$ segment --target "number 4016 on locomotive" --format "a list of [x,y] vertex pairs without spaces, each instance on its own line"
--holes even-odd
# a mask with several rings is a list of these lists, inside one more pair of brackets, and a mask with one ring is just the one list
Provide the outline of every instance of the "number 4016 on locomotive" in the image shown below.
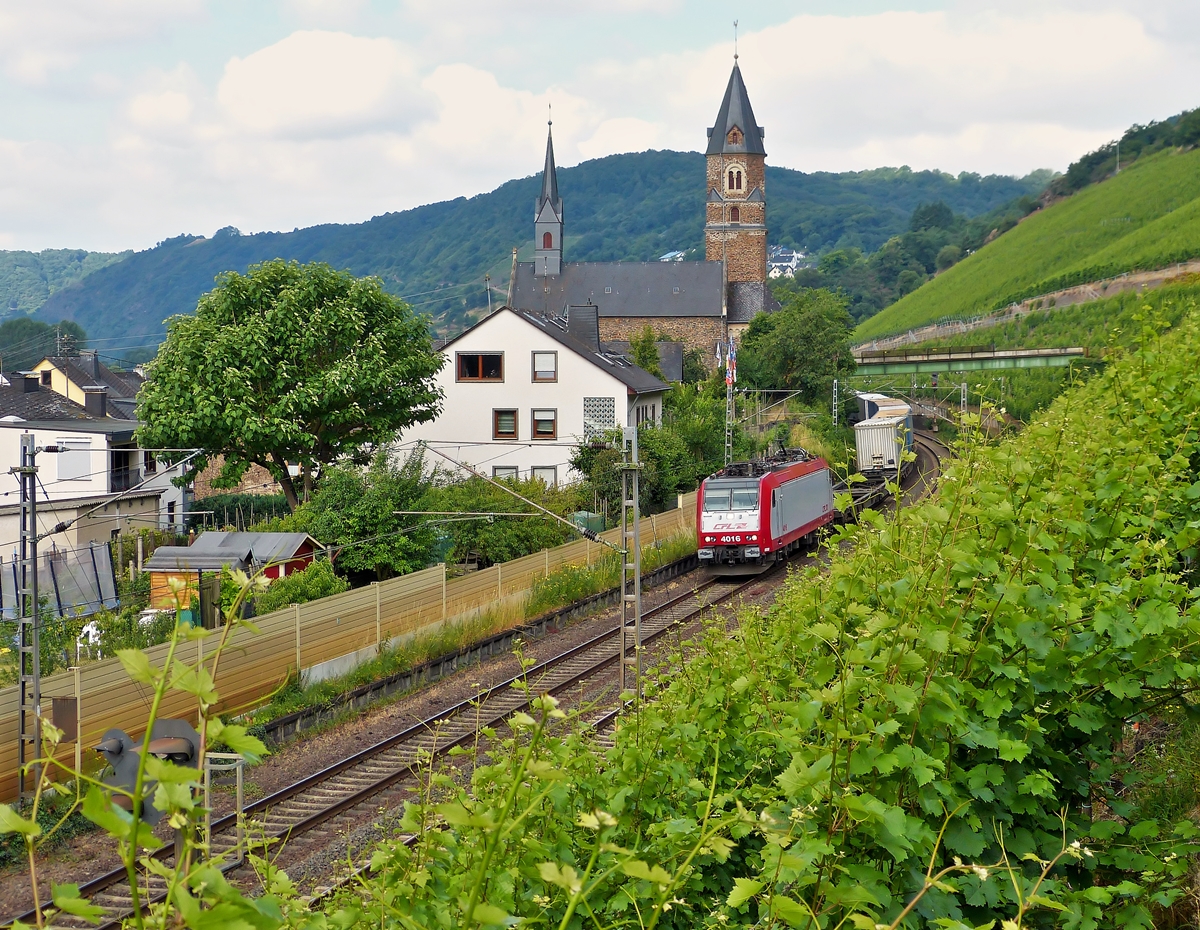
[[765,461],[733,463],[702,481],[697,497],[698,556],[701,564],[719,574],[751,574],[764,570],[814,539],[818,530],[834,519],[832,474],[826,461],[798,449],[788,449]]

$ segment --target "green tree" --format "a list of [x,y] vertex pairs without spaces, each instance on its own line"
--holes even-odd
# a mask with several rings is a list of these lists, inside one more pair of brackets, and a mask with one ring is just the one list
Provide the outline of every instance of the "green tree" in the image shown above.
[[19,317],[0,324],[0,356],[5,372],[30,369],[44,358],[57,355],[74,356],[87,345],[87,334],[79,324],[69,320],[64,320],[57,324],[44,323],[27,317]]
[[[440,486],[434,490],[432,509],[465,513],[534,513],[532,517],[503,517],[456,520],[442,525],[452,542],[451,558],[462,561],[469,553],[476,553],[485,565],[513,559],[579,538],[568,527],[541,514],[503,490],[477,477]],[[536,479],[510,482],[514,491],[564,517],[580,507],[579,488],[553,488]]]
[[631,337],[630,342],[631,353],[634,364],[658,378],[665,381],[665,376],[662,371],[656,341],[657,337],[648,323],[639,333]]
[[[432,348],[427,322],[400,299],[386,293],[377,278],[358,278],[319,262],[306,265],[278,260],[252,266],[246,275],[229,272],[218,277],[218,286],[200,299],[195,316],[175,316],[168,322],[168,336],[149,368],[149,379],[139,395],[139,442],[146,448],[200,449],[183,480],[190,480],[216,455],[224,458],[215,487],[233,487],[252,463],[266,467],[280,484],[292,510],[311,495],[321,468],[346,455],[360,462],[376,447],[391,440],[400,429],[432,419],[438,413],[440,394],[432,379],[444,361]],[[288,464],[298,464],[303,482],[294,482]]]
[[335,549],[334,565],[347,575],[380,580],[422,569],[430,562],[436,540],[433,530],[418,517],[398,515],[396,511],[430,509],[431,480],[425,473],[423,457],[415,452],[399,464],[385,451],[380,451],[367,470],[352,464],[330,467],[312,499],[283,521],[283,528],[308,532],[322,543]]
[[823,290],[809,290],[796,295],[779,311],[773,314],[758,314],[748,327],[739,354],[739,373],[758,388],[800,391],[801,400],[813,402],[827,395],[836,376],[854,371],[855,364],[850,349],[850,335],[853,323],[846,307],[846,297]]
[[938,251],[936,258],[936,270],[940,272],[944,271],[956,264],[962,258],[962,249],[953,244],[948,244]]

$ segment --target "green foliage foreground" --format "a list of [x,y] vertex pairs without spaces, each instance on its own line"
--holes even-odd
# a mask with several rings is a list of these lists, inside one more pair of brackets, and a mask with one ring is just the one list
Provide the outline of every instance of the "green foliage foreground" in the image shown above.
[[1150,333],[1141,351],[1062,399],[1021,437],[998,446],[965,445],[934,499],[888,520],[873,514],[841,535],[853,548],[831,545],[828,573],[794,580],[767,616],[746,613],[733,639],[718,626],[684,671],[676,671],[624,727],[605,760],[580,750],[582,738],[524,720],[520,739],[448,803],[410,807],[405,827],[422,837],[414,847],[394,844],[376,853],[375,868],[337,918],[379,926],[468,926],[506,923],[513,915],[544,926],[927,926],[965,927],[1011,918],[1014,926],[1151,926],[1154,913],[1178,899],[1196,828],[1144,821],[1120,792],[1126,724],[1161,707],[1183,703],[1200,678],[1200,614],[1181,568],[1197,542],[1200,386],[1190,374],[1200,335],[1194,316],[1165,341]]
[[[602,757],[547,698],[511,720],[515,738],[493,741],[493,761],[475,759],[470,792],[437,774],[404,816],[415,846],[394,842],[376,850],[372,868],[329,914],[315,913],[283,875],[255,856],[266,893],[250,900],[192,853],[163,872],[172,903],[135,923],[140,926],[463,927],[517,924],[566,927],[896,927],[1149,927],[1181,897],[1199,831],[1189,820],[1172,825],[1147,819],[1121,785],[1134,772],[1124,748],[1129,723],[1187,704],[1200,679],[1200,617],[1189,577],[1200,535],[1200,384],[1191,371],[1200,345],[1200,323],[1192,313],[1169,338],[1147,326],[1140,350],[1061,399],[1020,437],[994,447],[965,443],[935,498],[887,520],[872,513],[834,539],[825,576],[813,571],[790,583],[769,615],[746,612],[732,637],[721,622],[650,693]],[[218,641],[200,670],[186,667],[178,631],[163,671],[134,649],[119,654],[130,676],[150,686],[152,719],[168,688],[195,694],[204,734],[252,757],[263,750],[243,729],[216,721],[212,671],[239,620],[235,604],[222,631],[181,630]],[[115,837],[133,883],[140,851],[158,844],[139,819],[115,808],[85,775],[76,798],[84,814]],[[172,823],[196,824],[195,772],[150,759],[138,775],[159,780],[155,798]],[[28,818],[0,806],[0,831],[23,835],[32,867],[50,834],[36,823],[45,784]],[[79,915],[89,912],[75,885],[54,886],[55,906]]]

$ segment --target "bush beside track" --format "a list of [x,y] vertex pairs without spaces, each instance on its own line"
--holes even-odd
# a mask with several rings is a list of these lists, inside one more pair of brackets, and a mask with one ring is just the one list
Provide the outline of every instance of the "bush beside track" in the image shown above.
[[684,670],[672,670],[639,713],[626,721],[605,761],[583,751],[585,737],[562,734],[508,743],[509,755],[474,771],[474,791],[437,807],[411,807],[405,826],[423,834],[412,849],[397,842],[375,854],[374,869],[336,920],[468,921],[503,922],[510,914],[557,926],[570,913],[594,914],[602,926],[887,925],[967,927],[1002,918],[1061,927],[1150,927],[1183,896],[1198,829],[1146,820],[1121,785],[1131,769],[1124,747],[1128,723],[1187,699],[1200,684],[1200,615],[1184,573],[1200,539],[1200,384],[1194,376],[1200,329],[1194,313],[1166,338],[1147,324],[1139,350],[1060,399],[1021,435],[996,446],[965,442],[930,500],[886,519],[873,513],[840,534],[851,546],[831,546],[828,574],[809,571],[791,583],[769,615],[746,614],[732,639],[720,624]]

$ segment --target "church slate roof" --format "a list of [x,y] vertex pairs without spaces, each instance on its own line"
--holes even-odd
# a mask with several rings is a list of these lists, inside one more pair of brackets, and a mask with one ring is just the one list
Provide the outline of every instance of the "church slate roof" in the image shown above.
[[781,305],[772,295],[769,288],[762,282],[729,282],[728,323],[748,323],[760,311],[773,312],[779,309]]
[[548,132],[547,146],[543,173],[541,193],[536,206],[536,215],[540,217],[546,204],[549,203],[557,218],[562,219],[562,202],[558,192],[557,177],[552,138],[552,128]]
[[[709,138],[706,155],[725,154],[749,154],[766,155],[763,143],[764,130],[756,122],[739,67],[735,61],[723,101],[717,115],[715,125],[708,130]],[[736,126],[742,131],[742,140],[738,143],[730,143],[728,139],[729,131]]]
[[596,304],[601,318],[636,318],[721,317],[723,302],[723,278],[721,262],[685,261],[681,262],[563,262],[560,276],[537,276],[534,262],[517,262],[512,301],[514,307],[553,316],[561,315],[569,305]]

